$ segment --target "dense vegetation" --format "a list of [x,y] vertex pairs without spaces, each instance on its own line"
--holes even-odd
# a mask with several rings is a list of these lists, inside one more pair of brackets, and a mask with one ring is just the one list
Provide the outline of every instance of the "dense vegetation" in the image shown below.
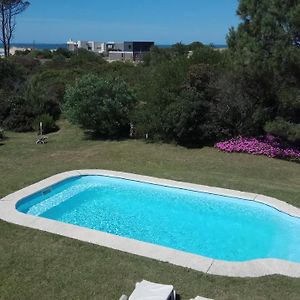
[[62,115],[91,132],[103,137],[116,138],[129,136],[130,130],[138,138],[146,136],[150,139],[171,142],[190,147],[197,147],[240,136],[251,137],[258,137],[268,133],[281,138],[284,142],[298,146],[300,142],[300,54],[299,30],[300,4],[296,1],[267,0],[263,1],[241,0],[237,11],[242,21],[237,29],[231,29],[228,35],[229,50],[219,50],[197,42],[189,45],[177,44],[168,49],[153,48],[146,57],[144,63],[136,66],[129,63],[107,63],[101,56],[82,50],[72,53],[65,49],[26,52],[0,61],[0,127],[17,131],[32,131],[41,120],[45,123],[48,132],[56,129],[55,123]]

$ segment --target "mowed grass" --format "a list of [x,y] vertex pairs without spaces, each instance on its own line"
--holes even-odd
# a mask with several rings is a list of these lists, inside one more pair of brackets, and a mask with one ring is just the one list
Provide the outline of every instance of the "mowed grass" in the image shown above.
[[[213,276],[183,268],[62,237],[6,223],[0,221],[0,299],[118,299],[122,293],[130,294],[136,281],[143,279],[174,285],[183,300],[199,295],[216,299],[300,299],[300,280],[281,276],[269,276],[261,278],[233,278]],[[97,168],[123,171],[208,185],[223,187],[264,194],[278,198],[300,207],[300,165],[295,163],[241,154],[225,154],[211,148],[195,149],[187,149],[173,145],[159,144],[148,144],[142,141],[129,140],[123,141],[99,141],[87,140],[82,131],[66,122],[62,122],[60,131],[49,136],[49,143],[45,145],[35,145],[36,134],[32,133],[20,134],[8,132],[8,138],[0,148],[0,198],[30,184],[57,173],[69,170]]]

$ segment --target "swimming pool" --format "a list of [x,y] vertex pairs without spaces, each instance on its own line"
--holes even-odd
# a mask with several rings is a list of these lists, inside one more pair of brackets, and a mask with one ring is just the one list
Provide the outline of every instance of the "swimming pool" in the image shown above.
[[215,259],[230,261],[245,261],[264,258],[274,258],[300,262],[300,219],[292,217],[264,204],[235,198],[140,182],[120,178],[104,176],[79,176],[59,183],[48,189],[28,197],[17,204],[17,208],[20,212],[101,231],[112,234],[179,250]]
[[192,269],[210,274],[237,277],[256,277],[277,274],[300,278],[299,247],[299,233],[300,209],[277,199],[258,194],[243,192],[121,172],[102,170],[76,170],[57,174],[22,189],[0,199],[0,219],[15,224],[110,248]]

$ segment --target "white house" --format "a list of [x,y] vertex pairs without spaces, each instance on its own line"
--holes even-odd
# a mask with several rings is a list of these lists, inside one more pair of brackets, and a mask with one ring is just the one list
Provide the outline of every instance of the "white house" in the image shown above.
[[95,52],[96,53],[102,54],[106,52],[106,43],[101,42],[89,41],[78,41],[76,42],[71,39],[67,42],[67,46],[68,50],[73,51],[74,51],[77,49],[83,49]]

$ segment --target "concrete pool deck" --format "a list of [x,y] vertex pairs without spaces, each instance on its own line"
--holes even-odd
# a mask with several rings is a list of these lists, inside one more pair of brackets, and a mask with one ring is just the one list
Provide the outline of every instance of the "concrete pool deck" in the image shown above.
[[239,198],[265,204],[291,216],[300,218],[300,209],[286,203],[277,199],[256,194],[194,184],[163,179],[120,172],[103,170],[78,170],[58,174],[27,187],[9,195],[0,200],[0,219],[15,224],[32,228],[98,245],[133,254],[150,258],[180,266],[189,268],[209,274],[236,277],[258,277],[268,275],[278,274],[293,277],[300,278],[300,264],[278,259],[260,259],[243,262],[232,262],[213,259],[144,242],[118,236],[99,231],[60,222],[49,219],[28,215],[20,212],[16,209],[16,205],[20,200],[33,194],[44,190],[60,182],[69,178],[85,175],[98,175],[115,177],[155,184],[172,187],[187,189],[189,190]]

